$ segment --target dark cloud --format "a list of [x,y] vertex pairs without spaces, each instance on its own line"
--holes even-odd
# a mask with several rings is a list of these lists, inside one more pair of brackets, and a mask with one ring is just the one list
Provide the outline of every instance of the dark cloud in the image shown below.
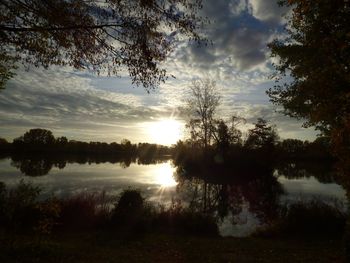
[[212,23],[206,27],[205,32],[209,40],[213,41],[213,45],[197,47],[198,45],[183,46],[178,51],[177,55],[181,57],[183,62],[193,67],[199,67],[204,70],[215,70],[215,64],[232,69],[242,71],[251,70],[267,61],[267,43],[271,41],[273,36],[282,29],[281,24],[283,20],[281,15],[286,10],[281,8],[273,1],[268,1],[222,0],[212,1],[208,0],[204,2],[203,15],[209,18]]

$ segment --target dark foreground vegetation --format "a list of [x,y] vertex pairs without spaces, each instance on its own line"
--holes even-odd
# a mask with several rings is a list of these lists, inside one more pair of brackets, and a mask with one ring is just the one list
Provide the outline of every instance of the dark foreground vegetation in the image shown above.
[[16,188],[9,189],[2,183],[0,189],[0,234],[0,262],[155,262],[198,262],[237,261],[241,262],[256,261],[266,262],[277,261],[293,262],[298,261],[345,262],[343,234],[346,217],[343,211],[321,202],[299,203],[281,208],[279,212],[279,219],[257,230],[250,238],[221,238],[218,232],[217,219],[210,214],[201,212],[190,207],[184,207],[177,202],[167,207],[158,206],[145,201],[139,191],[131,189],[123,191],[118,197],[109,196],[104,193],[92,194],[84,193],[64,199],[49,198],[45,200],[38,200],[40,189],[22,181]]

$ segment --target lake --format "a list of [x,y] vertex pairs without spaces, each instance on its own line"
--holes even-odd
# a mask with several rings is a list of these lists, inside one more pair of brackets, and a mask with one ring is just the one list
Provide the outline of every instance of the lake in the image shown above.
[[[276,168],[269,179],[259,180],[252,180],[246,183],[216,184],[210,184],[201,179],[185,178],[178,174],[171,160],[163,160],[153,164],[141,164],[136,162],[126,163],[82,163],[68,162],[63,165],[49,165],[45,163],[17,162],[7,158],[0,160],[0,181],[4,182],[10,188],[15,186],[22,179],[42,188],[42,199],[51,195],[63,198],[83,192],[99,192],[104,191],[109,195],[117,195],[125,189],[132,188],[139,189],[144,197],[151,202],[167,206],[173,203],[180,203],[184,206],[190,206],[194,209],[203,209],[217,216],[220,233],[224,236],[244,236],[248,235],[272,216],[278,205],[300,201],[321,200],[332,205],[336,205],[346,209],[346,191],[329,176],[324,174],[315,176],[311,173],[301,169],[294,169]],[[28,167],[32,168],[36,168],[27,172]],[[23,173],[29,173],[33,176],[28,176]],[[292,164],[289,168],[296,168]],[[36,171],[40,176],[35,176]]]

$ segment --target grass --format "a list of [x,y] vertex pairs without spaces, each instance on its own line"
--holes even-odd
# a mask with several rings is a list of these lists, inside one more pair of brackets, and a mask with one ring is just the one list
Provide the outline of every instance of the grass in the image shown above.
[[50,240],[38,245],[33,244],[32,236],[21,236],[19,241],[14,247],[10,248],[1,244],[0,251],[0,262],[67,262],[142,262],[345,262],[345,257],[340,240],[331,240],[327,241],[311,240],[251,238],[236,238],[202,237],[178,235],[170,235],[159,233],[148,234],[126,239],[112,238],[110,233],[81,233],[73,232],[53,236]]

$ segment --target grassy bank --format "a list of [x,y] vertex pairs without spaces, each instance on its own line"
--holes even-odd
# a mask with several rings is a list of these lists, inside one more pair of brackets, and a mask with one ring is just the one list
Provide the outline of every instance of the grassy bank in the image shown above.
[[318,240],[255,238],[236,238],[202,237],[162,234],[149,234],[120,239],[110,234],[98,232],[92,233],[74,233],[56,234],[48,240],[34,241],[32,236],[18,236],[19,239],[12,244],[5,244],[3,239],[0,249],[0,262],[345,262],[344,253],[342,247],[341,240]]

